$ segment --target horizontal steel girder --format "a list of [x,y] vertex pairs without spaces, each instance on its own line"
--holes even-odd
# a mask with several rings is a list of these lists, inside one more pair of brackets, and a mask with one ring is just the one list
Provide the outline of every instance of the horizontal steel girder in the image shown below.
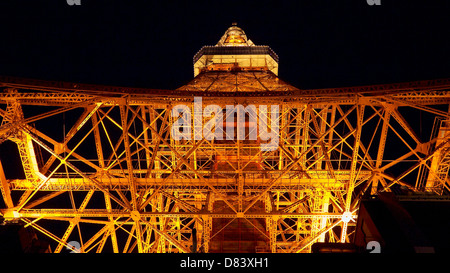
[[[308,187],[320,187],[328,189],[338,189],[344,187],[350,176],[349,171],[340,171],[339,175],[335,172],[336,178],[322,178],[318,177],[306,178],[282,178],[277,180],[274,189],[280,189],[287,188],[292,189],[299,186]],[[204,182],[194,178],[174,178],[167,181],[163,178],[136,178],[136,186],[140,189],[148,189],[157,188],[161,186],[165,189],[174,190],[188,187],[192,190],[209,190]],[[93,184],[91,180],[83,178],[50,178],[40,190],[83,190],[95,189],[97,185]],[[97,180],[103,189],[118,189],[125,190],[129,187],[127,178],[98,178]],[[267,186],[271,179],[269,178],[255,178],[253,179],[243,179],[244,190],[250,190]],[[12,190],[31,190],[36,189],[36,185],[25,179],[15,179],[9,181]],[[236,179],[232,178],[225,179],[211,178],[206,180],[212,185],[218,188],[224,188],[232,186],[236,186]],[[358,176],[358,180],[368,179],[372,173],[368,171],[361,171]],[[325,175],[327,171],[322,171]]]

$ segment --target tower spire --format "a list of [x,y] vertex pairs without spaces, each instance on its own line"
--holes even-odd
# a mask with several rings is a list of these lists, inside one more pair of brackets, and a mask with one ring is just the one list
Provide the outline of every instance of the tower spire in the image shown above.
[[253,46],[255,45],[252,41],[248,39],[244,31],[239,27],[238,27],[236,22],[233,22],[231,27],[228,28],[217,44],[217,46]]
[[270,71],[276,75],[278,74],[278,57],[270,47],[266,46],[255,45],[247,36],[243,29],[237,26],[237,22],[233,22],[231,27],[228,28],[215,46],[203,46],[200,50],[194,57],[194,77],[204,71],[231,70],[231,65],[234,69],[237,67],[243,70],[266,70]]

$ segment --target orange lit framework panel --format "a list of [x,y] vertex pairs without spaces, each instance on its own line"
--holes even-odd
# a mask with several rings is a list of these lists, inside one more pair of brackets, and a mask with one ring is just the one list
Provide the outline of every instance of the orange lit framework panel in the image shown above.
[[[337,89],[255,93],[236,92],[232,97],[219,91],[203,95],[203,105],[279,105],[279,145],[275,151],[255,150],[255,143],[243,141],[185,140],[175,141],[169,133],[174,121],[170,111],[175,105],[186,104],[193,111],[194,103],[191,95],[180,95],[180,91],[138,90],[124,93],[122,88],[63,83],[25,81],[11,78],[1,78],[2,90],[0,94],[2,123],[0,128],[2,143],[0,147],[17,147],[14,154],[1,154],[2,166],[0,175],[2,196],[1,213],[6,221],[22,221],[46,235],[53,242],[52,251],[61,252],[72,241],[80,242],[80,252],[192,252],[195,244],[197,252],[223,248],[225,243],[210,243],[237,240],[241,249],[272,252],[308,252],[312,243],[319,241],[333,242],[351,241],[359,200],[363,194],[407,188],[417,191],[432,191],[442,194],[448,193],[448,180],[443,180],[442,167],[433,161],[437,154],[444,163],[449,139],[445,124],[449,117],[449,80],[442,80]],[[436,119],[436,127],[420,138],[412,113],[421,113]],[[249,231],[238,238],[226,237],[227,229],[219,230],[217,224],[231,228],[240,227]],[[227,168],[219,168],[217,159],[230,157]],[[14,157],[22,163],[19,173],[10,166]],[[244,168],[248,162],[258,162],[258,168]]]

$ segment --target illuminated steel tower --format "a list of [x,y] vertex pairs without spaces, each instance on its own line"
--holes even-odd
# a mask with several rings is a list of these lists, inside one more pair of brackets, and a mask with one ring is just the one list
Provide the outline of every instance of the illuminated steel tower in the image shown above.
[[[53,252],[61,252],[69,246],[80,252],[308,252],[314,242],[351,242],[361,196],[386,191],[429,191],[440,195],[449,193],[450,143],[450,79],[379,85],[307,90],[294,87],[278,78],[278,56],[267,46],[258,46],[248,39],[243,30],[233,24],[215,46],[204,46],[194,57],[194,80],[175,90],[162,90],[105,86],[0,77],[1,146],[0,185],[3,200],[0,211],[5,222],[21,221],[50,237]],[[418,124],[421,115],[435,124],[423,131]],[[20,159],[20,172],[1,167],[13,164]]]

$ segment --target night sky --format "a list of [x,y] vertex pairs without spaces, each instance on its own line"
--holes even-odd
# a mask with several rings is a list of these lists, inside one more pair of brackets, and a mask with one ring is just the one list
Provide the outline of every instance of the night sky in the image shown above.
[[25,1],[2,0],[0,4],[0,75],[97,84],[172,89],[179,87],[193,78],[192,57],[204,45],[215,45],[232,22],[236,22],[256,45],[269,45],[280,57],[279,77],[299,88],[320,88],[411,81],[450,77],[450,15],[450,1],[381,0],[381,6],[369,6],[366,0],[300,1],[119,1],[81,0],[81,6],[69,6],[65,0],[41,0]]

